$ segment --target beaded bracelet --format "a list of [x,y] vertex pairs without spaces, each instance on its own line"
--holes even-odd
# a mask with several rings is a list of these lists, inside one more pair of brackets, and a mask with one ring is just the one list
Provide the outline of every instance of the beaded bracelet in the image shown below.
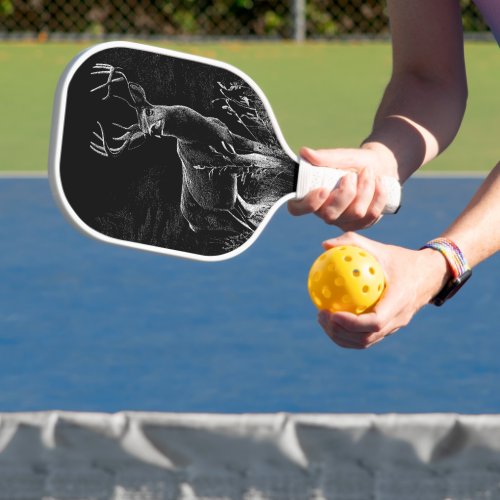
[[425,244],[422,248],[430,248],[438,251],[443,254],[449,265],[454,278],[456,278],[462,275],[470,269],[462,252],[458,246],[451,240],[447,238],[436,238]]
[[425,244],[421,249],[428,248],[438,251],[444,256],[452,273],[453,277],[444,287],[437,296],[433,298],[432,303],[439,306],[454,295],[472,275],[472,271],[459,247],[451,240],[447,238],[436,238]]

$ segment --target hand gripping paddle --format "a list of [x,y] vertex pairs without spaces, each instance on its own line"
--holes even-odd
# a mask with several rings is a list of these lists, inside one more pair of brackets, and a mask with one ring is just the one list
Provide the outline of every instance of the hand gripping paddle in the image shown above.
[[[206,261],[222,260],[239,254],[253,243],[279,206],[292,198],[305,196],[310,190],[320,187],[333,188],[345,171],[312,166],[296,156],[286,144],[267,99],[258,86],[243,72],[222,62],[154,47],[125,42],[111,42],[97,45],[83,52],[69,64],[59,82],[55,100],[49,163],[49,176],[55,197],[63,212],[75,226],[86,234],[105,242],[172,255]],[[400,205],[401,187],[395,178],[383,178],[388,198],[385,213],[394,213]]]

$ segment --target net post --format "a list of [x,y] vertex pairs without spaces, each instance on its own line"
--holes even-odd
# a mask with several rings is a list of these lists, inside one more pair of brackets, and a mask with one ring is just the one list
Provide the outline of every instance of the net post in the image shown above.
[[297,42],[303,42],[306,38],[306,0],[292,0],[293,29],[293,39]]

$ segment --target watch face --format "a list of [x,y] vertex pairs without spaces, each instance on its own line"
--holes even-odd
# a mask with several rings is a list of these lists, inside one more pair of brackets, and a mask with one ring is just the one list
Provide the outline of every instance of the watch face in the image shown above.
[[468,280],[472,275],[472,270],[469,269],[464,273],[460,276],[449,281],[432,301],[434,305],[440,306],[455,295]]

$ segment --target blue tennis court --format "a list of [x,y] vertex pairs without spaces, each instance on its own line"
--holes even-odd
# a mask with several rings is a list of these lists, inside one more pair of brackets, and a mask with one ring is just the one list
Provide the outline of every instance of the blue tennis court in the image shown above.
[[[335,346],[316,324],[316,312],[307,294],[306,279],[309,266],[321,251],[320,241],[340,233],[314,217],[292,218],[283,206],[254,245],[237,258],[221,263],[203,264],[109,246],[83,237],[67,224],[54,205],[46,178],[3,178],[0,183],[0,411],[27,411],[47,409],[112,412],[122,410],[205,412],[427,412],[494,413],[500,411],[500,344],[498,307],[500,263],[498,255],[476,268],[472,280],[455,299],[440,309],[429,306],[420,312],[409,327],[368,351],[346,351]],[[481,181],[476,178],[420,178],[409,181],[404,190],[404,204],[398,216],[388,217],[364,234],[382,241],[416,247],[438,234],[456,215]]]

